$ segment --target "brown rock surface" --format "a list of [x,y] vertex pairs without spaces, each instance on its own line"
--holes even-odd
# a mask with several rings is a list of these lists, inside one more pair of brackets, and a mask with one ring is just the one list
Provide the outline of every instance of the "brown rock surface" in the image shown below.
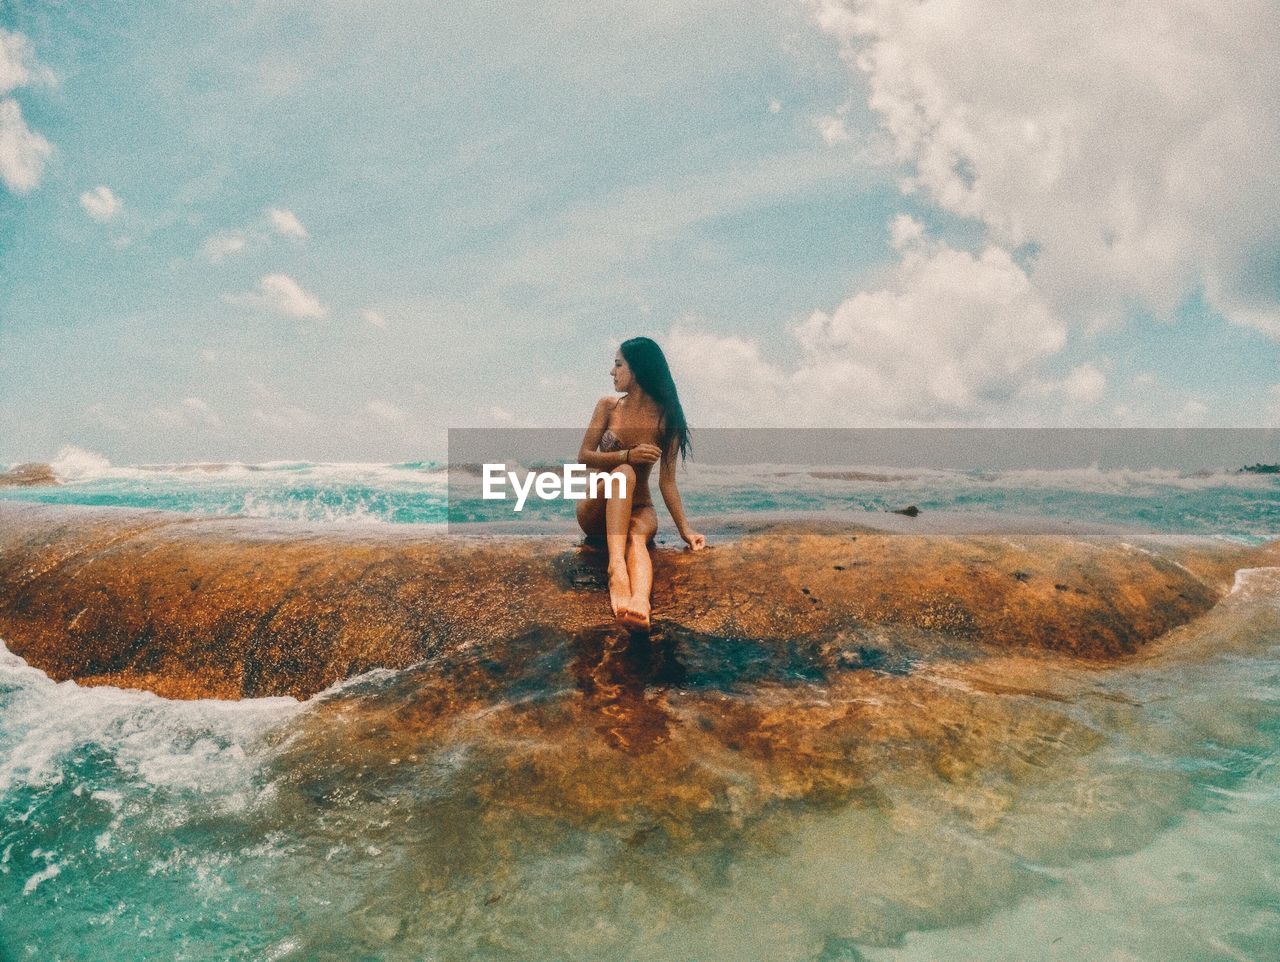
[[60,483],[50,466],[46,464],[33,462],[20,464],[5,472],[0,472],[0,487],[13,486],[23,487],[28,486],[55,485]]
[[[10,649],[55,678],[141,687],[172,697],[306,696],[373,667],[404,668],[426,658],[479,653],[499,674],[508,670],[521,638],[587,638],[609,619],[600,555],[561,537],[453,537],[411,526],[339,529],[246,519],[195,517],[170,513],[0,503],[0,634]],[[903,664],[944,653],[962,657],[984,650],[1053,650],[1088,658],[1112,658],[1137,652],[1143,644],[1205,612],[1230,588],[1235,569],[1280,560],[1280,543],[1254,549],[1204,541],[1049,535],[955,536],[869,533],[854,527],[791,524],[768,527],[699,554],[657,550],[654,601],[656,634],[692,645],[721,643],[759,652],[759,665],[799,673]]]

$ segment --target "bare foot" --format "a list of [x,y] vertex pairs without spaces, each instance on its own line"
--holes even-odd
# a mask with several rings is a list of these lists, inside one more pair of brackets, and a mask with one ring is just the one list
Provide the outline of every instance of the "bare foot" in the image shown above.
[[610,565],[608,576],[611,608],[615,616],[620,618],[622,612],[630,599],[630,586],[629,579],[625,565]]
[[648,597],[643,598],[636,596],[631,599],[630,609],[639,614],[643,619],[647,629],[650,623],[651,609],[650,601]]
[[617,621],[629,629],[635,631],[649,631],[651,626],[649,603],[647,599],[633,598],[617,609]]

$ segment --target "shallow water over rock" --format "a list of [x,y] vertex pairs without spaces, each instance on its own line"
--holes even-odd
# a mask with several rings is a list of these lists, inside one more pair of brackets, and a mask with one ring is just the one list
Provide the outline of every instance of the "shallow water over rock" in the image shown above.
[[[595,557],[534,539],[501,553],[482,543],[455,554],[364,535],[278,539],[275,530],[232,523],[225,531],[137,517],[127,527],[70,523],[2,543],[4,640],[100,685],[53,680],[15,654],[0,651],[0,947],[9,955],[222,959],[675,959],[1082,958],[1117,949],[1141,958],[1271,957],[1280,946],[1274,903],[1280,726],[1280,569],[1264,549],[1191,541],[998,538],[927,539],[795,529],[759,531],[704,558],[664,555],[654,633],[634,636],[603,621]],[[315,696],[176,701],[99,684],[106,679],[201,679],[194,623],[215,628],[234,689],[336,680]],[[488,579],[514,578],[520,610],[472,602]],[[417,593],[414,566],[429,565],[441,593]],[[65,648],[93,618],[100,647]],[[369,623],[401,632],[379,649]],[[1256,870],[1227,884],[1222,877],[1234,863]],[[323,578],[308,573],[318,557],[337,563]],[[259,635],[235,634],[249,613]],[[254,575],[266,555],[280,564]]]
[[[798,671],[791,656],[757,657],[681,629],[646,646],[610,630],[536,631],[511,639],[503,672],[478,651],[435,657],[405,672],[376,671],[308,701],[170,702],[146,694],[52,683],[10,655],[0,685],[6,728],[5,804],[11,814],[4,833],[7,946],[75,943],[112,958],[136,945],[183,946],[182,958],[550,958],[849,959],[911,949],[919,957],[957,954],[944,932],[975,934],[1026,899],[1052,901],[1123,856],[1132,874],[1158,870],[1133,861],[1167,843],[1191,848],[1173,863],[1177,896],[1189,909],[1215,885],[1213,874],[1195,875],[1199,850],[1235,845],[1247,861],[1275,842],[1257,794],[1277,791],[1271,759],[1280,740],[1280,576],[1254,573],[1217,608],[1157,643],[1145,656],[1105,668],[1046,652],[961,658],[942,648],[888,671],[817,657],[822,677]],[[1119,944],[1170,946],[1131,911],[1158,891],[1153,881],[1113,905],[1068,902],[1078,927],[1055,930],[1042,918],[1001,949],[1007,957],[1079,957],[1081,928],[1097,915]],[[1275,948],[1280,932],[1262,910],[1270,884],[1260,875],[1216,921],[1196,915],[1169,958],[1204,958],[1214,944]],[[1226,837],[1208,829],[1218,818],[1231,827]],[[1055,937],[1077,954],[1055,956]]]

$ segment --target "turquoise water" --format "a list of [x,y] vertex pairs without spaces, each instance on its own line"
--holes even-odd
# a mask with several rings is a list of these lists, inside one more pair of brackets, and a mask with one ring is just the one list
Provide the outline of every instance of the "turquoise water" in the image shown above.
[[[1224,603],[1159,645],[1149,657],[1105,671],[1047,656],[919,665],[906,675],[865,671],[834,680],[794,673],[754,686],[716,690],[676,681],[646,688],[641,708],[662,714],[693,762],[689,770],[662,774],[676,792],[712,776],[732,789],[676,806],[682,818],[584,809],[650,755],[619,755],[589,725],[558,727],[565,711],[617,722],[615,703],[596,705],[580,689],[581,662],[599,656],[577,640],[550,649],[535,686],[521,683],[410,741],[356,737],[412,713],[444,664],[370,673],[311,699],[172,702],[147,693],[55,683],[6,649],[0,650],[0,959],[700,959],[1277,959],[1280,942],[1280,568],[1242,571]],[[804,467],[762,466],[691,475],[684,490],[690,513],[807,507],[875,512],[913,502],[925,510],[1013,511],[1258,542],[1280,530],[1280,486],[1273,476],[1096,473],[957,476],[925,472],[894,482],[813,478]],[[121,468],[97,464],[59,488],[4,490],[5,498],[122,505],[341,523],[443,522],[447,487],[434,465]],[[863,782],[841,798],[785,791],[734,753],[696,741],[711,705],[756,712],[824,711],[844,700],[875,728],[936,715],[939,727],[848,748]]]
[[[845,468],[787,465],[708,466],[691,463],[680,473],[682,497],[687,513],[694,518],[744,512],[793,511],[885,512],[915,504],[921,511],[996,513],[1136,527],[1146,531],[1200,535],[1258,542],[1280,533],[1280,476],[1229,471],[1186,473],[1172,470],[958,471]],[[452,504],[448,471],[434,461],[391,464],[324,464],[281,462],[259,465],[113,466],[95,456],[75,451],[54,464],[64,483],[54,486],[0,488],[0,498],[52,504],[87,504],[332,523],[443,524],[452,521],[471,522],[572,519],[574,502],[529,500],[518,515],[513,502],[481,500],[479,478],[455,475]],[[670,533],[670,522],[660,505],[660,521]]]
[[59,473],[63,483],[52,486],[0,488],[0,497],[46,504],[74,504],[167,510],[216,515],[233,515],[327,522],[441,523],[446,522],[448,490],[445,473],[440,466],[425,462],[390,465],[347,465],[282,462],[260,465],[112,466],[95,458],[72,459]]

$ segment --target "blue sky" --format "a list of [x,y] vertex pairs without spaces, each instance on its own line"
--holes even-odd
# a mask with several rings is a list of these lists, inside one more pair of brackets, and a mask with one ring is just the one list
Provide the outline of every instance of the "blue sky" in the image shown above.
[[[0,141],[0,323],[0,461],[46,460],[70,443],[120,462],[288,458],[398,461],[439,455],[445,427],[586,422],[620,338],[646,332],[668,345],[692,421],[712,428],[751,423],[1274,424],[1280,411],[1280,327],[1270,329],[1280,291],[1265,231],[1218,230],[1209,270],[1153,241],[1208,224],[1197,206],[1171,227],[1146,216],[1130,248],[1099,261],[1063,194],[1047,213],[1007,170],[1041,157],[975,147],[940,178],[930,169],[947,122],[923,139],[900,124],[913,96],[959,117],[1040,116],[1040,103],[997,104],[957,73],[935,90],[900,64],[930,47],[937,25],[904,25],[880,8],[855,24],[827,3],[503,4],[155,3],[0,4],[9,78],[0,91],[21,113]],[[28,183],[14,173],[23,137],[48,142]],[[1074,90],[1081,132],[1115,91]],[[1120,252],[1132,219],[1116,219],[1107,250]],[[977,186],[972,197],[947,192],[957,170]],[[1187,143],[1162,143],[1172,172]],[[1222,56],[1251,56],[1226,37]],[[941,375],[917,382],[936,354]],[[1054,190],[1083,190],[1068,173]],[[1051,29],[1032,18],[1009,29]]]

